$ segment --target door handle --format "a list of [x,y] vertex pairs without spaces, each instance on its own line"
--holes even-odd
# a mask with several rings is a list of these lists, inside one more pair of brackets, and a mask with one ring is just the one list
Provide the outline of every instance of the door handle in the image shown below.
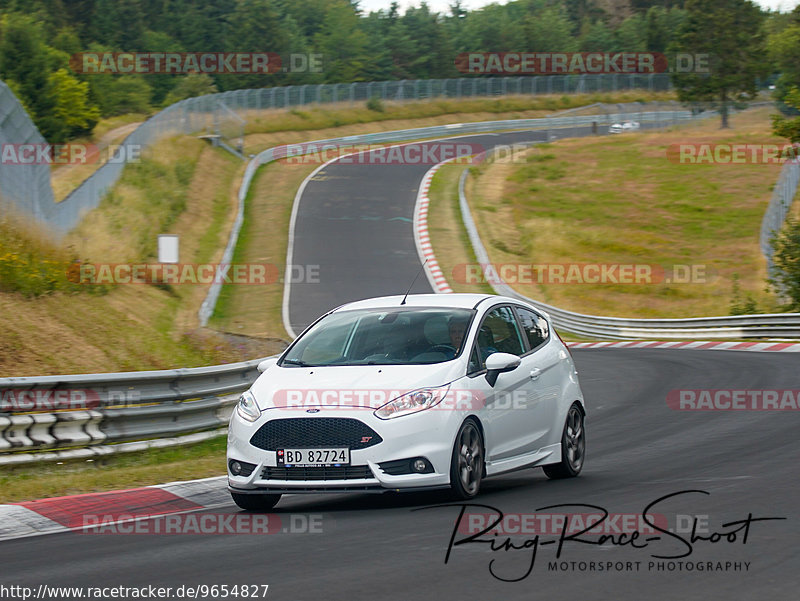
[[530,378],[533,380],[537,380],[540,376],[542,372],[543,371],[539,368],[535,368],[531,370],[530,374]]

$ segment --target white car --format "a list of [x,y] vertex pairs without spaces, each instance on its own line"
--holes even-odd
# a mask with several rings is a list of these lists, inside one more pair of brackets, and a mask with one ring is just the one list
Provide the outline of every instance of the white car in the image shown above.
[[572,357],[543,312],[530,305],[511,298],[477,294],[430,294],[378,298],[350,303],[327,313],[306,329],[280,357],[267,359],[258,366],[262,374],[241,397],[230,421],[227,456],[229,489],[236,504],[247,510],[271,509],[284,493],[408,491],[449,487],[456,498],[467,499],[477,495],[483,478],[523,468],[542,466],[550,478],[573,477],[581,471],[585,456],[584,401]]
[[640,129],[640,123],[635,121],[626,121],[622,123],[615,123],[609,127],[609,133],[622,133],[631,131],[635,131]]

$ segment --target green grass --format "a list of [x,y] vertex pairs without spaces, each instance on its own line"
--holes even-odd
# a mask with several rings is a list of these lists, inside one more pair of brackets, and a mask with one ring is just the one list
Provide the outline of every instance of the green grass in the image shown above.
[[84,460],[65,461],[61,464],[47,463],[31,466],[6,467],[0,473],[0,503],[10,503],[45,498],[140,487],[173,481],[225,475],[226,437],[220,436],[192,445],[159,449],[94,458],[90,461]]

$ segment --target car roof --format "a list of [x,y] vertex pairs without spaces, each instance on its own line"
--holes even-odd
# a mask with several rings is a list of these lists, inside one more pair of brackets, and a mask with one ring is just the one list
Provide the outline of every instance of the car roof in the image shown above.
[[[494,295],[467,293],[451,293],[447,294],[408,294],[404,307],[431,307],[464,308],[472,309],[480,302],[489,299],[502,300],[514,303],[514,299]],[[403,295],[394,295],[360,300],[343,305],[335,310],[369,309],[374,308],[393,308],[401,306]]]

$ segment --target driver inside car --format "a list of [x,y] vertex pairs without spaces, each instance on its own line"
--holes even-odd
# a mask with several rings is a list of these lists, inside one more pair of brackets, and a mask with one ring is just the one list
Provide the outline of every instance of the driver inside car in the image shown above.
[[457,318],[451,317],[448,322],[448,332],[450,340],[448,344],[437,345],[436,350],[446,355],[448,360],[455,358],[459,351],[464,339],[467,329],[467,323]]

